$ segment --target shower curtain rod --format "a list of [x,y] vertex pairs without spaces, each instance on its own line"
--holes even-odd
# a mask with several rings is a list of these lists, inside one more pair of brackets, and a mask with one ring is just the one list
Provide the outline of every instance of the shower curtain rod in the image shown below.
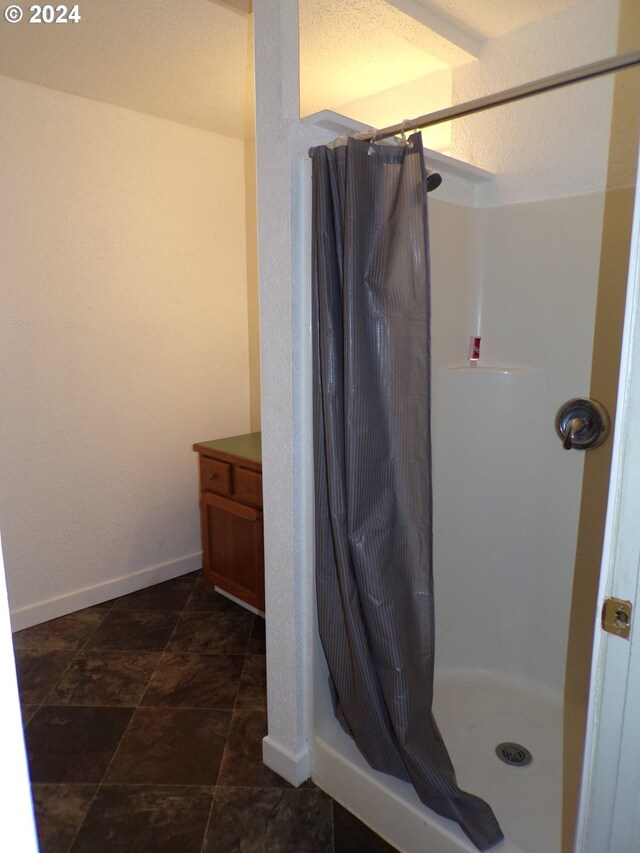
[[635,66],[640,65],[640,50],[635,50],[543,78],[493,94],[440,110],[378,130],[365,131],[352,134],[354,138],[362,140],[378,140],[409,131],[421,129],[486,110],[571,84]]

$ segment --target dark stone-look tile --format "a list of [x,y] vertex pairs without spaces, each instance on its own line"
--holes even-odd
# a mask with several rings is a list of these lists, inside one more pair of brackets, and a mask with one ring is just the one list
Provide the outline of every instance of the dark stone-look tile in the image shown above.
[[139,708],[135,713],[110,767],[105,781],[112,783],[186,785],[214,785],[218,775],[231,715],[228,711],[157,708]]
[[217,592],[214,585],[204,579],[201,575],[194,587],[190,597],[187,602],[185,609],[188,611],[217,612],[226,612],[242,614],[247,612],[245,608],[223,595]]
[[38,705],[27,705],[21,704],[22,724],[24,729],[25,728],[38,709]]
[[218,613],[210,614],[185,612],[181,617],[170,641],[167,646],[167,651],[178,652],[197,652],[207,654],[244,654],[247,649],[253,618],[251,613]]
[[289,783],[268,768],[262,761],[262,740],[267,733],[267,716],[266,709],[258,707],[242,707],[235,710],[233,716],[218,780],[218,785],[228,787],[289,787]]
[[82,705],[134,707],[138,705],[148,684],[159,657],[159,653],[127,651],[116,651],[101,649],[79,653],[47,698],[47,704],[62,705]]
[[178,654],[164,653],[155,670],[141,704],[147,706],[163,706],[172,707],[233,709],[238,691],[244,660],[243,655],[226,655]]
[[26,728],[25,733],[31,778],[32,782],[100,782],[103,777],[133,713],[132,709],[114,708],[68,707],[47,706],[39,709]]
[[244,658],[244,662],[237,699],[236,708],[255,707],[266,708],[266,663],[264,655],[251,655],[247,654]]
[[396,849],[379,836],[338,803],[334,802],[333,806],[334,824],[334,853],[354,853],[354,851],[367,851],[367,853],[397,853]]
[[67,853],[88,811],[97,789],[97,785],[77,784],[34,784],[32,788],[32,792],[40,853]]
[[259,616],[255,616],[251,635],[248,648],[248,653],[265,655],[266,653],[265,620]]
[[193,787],[102,785],[71,849],[73,853],[153,853],[200,853],[210,811],[213,789]]
[[39,624],[15,633],[13,637],[14,648],[33,648],[42,650],[59,649],[81,649],[104,619],[107,611],[99,608],[90,608]]
[[248,788],[215,788],[213,808],[202,853],[262,853],[266,851],[284,853],[324,853],[332,850],[332,830],[331,799],[317,788],[287,789],[283,790]]
[[89,611],[106,613],[112,608],[113,604],[116,599],[111,599],[101,602],[88,608],[84,611],[78,611],[81,612],[85,612]]
[[65,671],[75,656],[75,652],[63,650],[41,650],[29,648],[17,648],[15,652],[16,670],[21,702],[25,705],[36,705],[43,701],[52,688]]
[[112,610],[145,611],[180,611],[184,608],[197,580],[190,574],[172,579],[137,591],[114,600]]
[[147,651],[163,651],[179,619],[179,613],[173,612],[131,612],[112,609],[104,618],[103,622],[87,644],[86,649],[102,648],[111,649]]

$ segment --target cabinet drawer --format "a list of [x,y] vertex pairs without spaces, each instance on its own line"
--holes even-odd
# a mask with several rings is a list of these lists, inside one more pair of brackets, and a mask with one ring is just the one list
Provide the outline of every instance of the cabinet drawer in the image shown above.
[[234,466],[234,497],[239,500],[262,508],[262,477],[260,473]]
[[208,492],[212,492],[223,495],[231,495],[231,465],[205,456],[200,456],[200,481],[201,491]]

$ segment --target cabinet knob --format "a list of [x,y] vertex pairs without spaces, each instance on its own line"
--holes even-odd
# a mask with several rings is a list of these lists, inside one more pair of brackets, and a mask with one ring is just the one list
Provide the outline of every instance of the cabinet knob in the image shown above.
[[215,475],[211,473],[208,475],[208,479],[211,480],[212,480],[216,477],[213,476]]
[[258,519],[258,516],[254,516],[249,519],[251,523],[256,523]]

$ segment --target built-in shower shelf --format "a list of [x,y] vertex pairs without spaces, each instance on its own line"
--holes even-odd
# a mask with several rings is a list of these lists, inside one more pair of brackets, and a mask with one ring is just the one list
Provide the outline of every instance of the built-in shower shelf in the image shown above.
[[485,374],[489,373],[494,374],[511,374],[530,373],[537,372],[538,368],[518,366],[520,367],[495,365],[479,365],[475,366],[465,365],[449,366],[442,369],[448,372],[459,372]]
[[[451,176],[464,179],[475,184],[485,183],[495,177],[492,173],[468,163],[447,155],[425,148],[425,158],[429,167]],[[348,136],[360,132],[375,130],[372,126],[362,123],[351,118],[330,110],[323,110],[303,118],[302,121],[330,131],[338,136]],[[382,140],[381,143],[395,144],[394,140]]]

